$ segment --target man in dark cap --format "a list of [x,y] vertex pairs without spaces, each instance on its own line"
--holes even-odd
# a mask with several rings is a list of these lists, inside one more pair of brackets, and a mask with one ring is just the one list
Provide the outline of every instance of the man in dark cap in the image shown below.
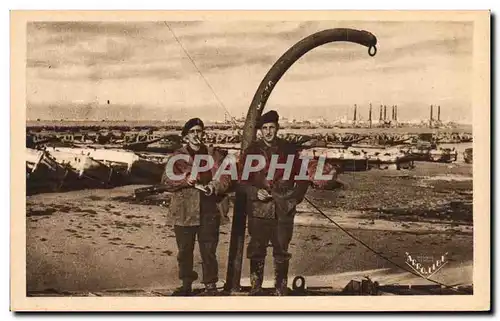
[[[199,118],[194,118],[190,119],[185,123],[181,132],[181,136],[184,138],[191,138],[196,137],[200,139],[201,139],[204,129],[204,125],[203,121]],[[190,131],[195,134],[190,136],[187,135],[191,132]],[[198,141],[194,146],[198,146],[199,145]],[[194,130],[193,129],[192,131],[193,127],[197,127]]]
[[[203,281],[206,295],[213,295],[217,294],[216,285],[218,278],[218,265],[216,253],[219,237],[219,230],[222,211],[227,211],[223,206],[221,201],[231,182],[229,177],[225,176],[215,179],[214,176],[225,155],[220,151],[203,144],[204,124],[199,118],[193,118],[186,122],[182,130],[182,135],[185,145],[176,151],[171,157],[179,158],[172,165],[168,163],[161,182],[167,185],[172,192],[169,215],[174,228],[178,249],[178,257],[179,277],[183,284],[175,291],[173,295],[186,296],[192,294],[192,283],[197,279],[198,275],[193,269],[193,254],[195,242],[197,236],[202,261]],[[196,163],[200,156],[211,157],[215,164],[208,170],[198,172],[196,168],[205,165]],[[174,174],[184,178],[175,180],[172,175],[168,175],[169,171]],[[197,173],[195,178],[191,173]]]
[[[262,170],[255,172],[245,181],[242,177],[241,184],[247,196],[248,228],[250,239],[247,250],[247,257],[250,261],[250,270],[251,290],[250,295],[261,295],[264,271],[264,265],[268,244],[272,243],[275,273],[275,294],[279,296],[286,295],[289,263],[291,255],[288,251],[289,244],[292,238],[294,218],[296,210],[296,205],[302,201],[309,183],[305,181],[299,181],[295,182],[294,177],[299,174],[301,161],[296,147],[288,142],[277,137],[279,126],[278,122],[279,116],[277,112],[272,110],[262,115],[256,125],[261,134],[261,139],[251,144],[244,154],[241,163],[244,163],[249,155],[260,155],[265,157],[266,165]],[[273,176],[268,175],[271,161],[273,157],[278,159],[279,164],[286,164],[292,169],[288,179],[284,177],[285,169],[275,169]],[[288,156],[293,156],[293,162],[288,162]]]

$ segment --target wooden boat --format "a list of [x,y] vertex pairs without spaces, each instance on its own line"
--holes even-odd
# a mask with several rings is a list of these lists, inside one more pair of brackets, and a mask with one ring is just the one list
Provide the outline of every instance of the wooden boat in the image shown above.
[[174,152],[174,151],[182,146],[183,145],[179,142],[163,139],[152,143],[150,143],[142,150],[146,152],[159,153],[163,153],[165,154]]
[[113,184],[118,185],[130,183],[139,184],[139,183],[150,184],[154,184],[160,182],[164,167],[164,166],[153,161],[144,159],[134,152],[120,150],[104,149],[78,148],[56,148],[56,150],[69,153],[88,156],[93,159],[109,167],[113,170],[113,174],[110,180]]
[[393,147],[391,148],[362,149],[368,159],[369,166],[370,168],[385,169],[396,169],[398,170],[402,168],[414,168],[414,159],[404,148],[398,147]]
[[464,162],[468,164],[472,164],[473,160],[473,148],[467,148],[463,153],[464,158]]
[[167,154],[162,153],[146,152],[140,152],[136,154],[138,154],[140,158],[160,164],[166,164],[170,156],[174,154],[171,153]]
[[131,170],[127,179],[128,183],[133,184],[160,184],[161,180],[165,167],[165,165],[163,164],[141,158],[132,164]]
[[26,157],[26,162],[27,174],[30,174],[35,171],[44,155],[44,152],[41,150],[37,150],[29,148],[26,148],[25,159]]
[[42,150],[35,150],[27,148],[26,151],[26,179],[27,193],[30,194],[38,192],[52,192],[59,191],[63,186],[66,180],[75,176],[75,172],[70,167],[60,164],[46,152]]
[[368,158],[363,154],[353,149],[331,148],[312,148],[310,149],[305,149],[301,151],[301,155],[302,155],[316,159],[320,157],[325,157],[328,162],[339,167],[341,171],[364,171],[368,169]]
[[126,150],[137,151],[164,152],[173,152],[177,148],[181,147],[181,139],[179,135],[175,134],[160,135],[156,134],[152,135],[137,135],[134,141],[127,140],[126,143],[122,145],[122,148]]
[[138,141],[130,143],[127,143],[123,145],[123,149],[130,150],[138,151],[142,151],[146,150],[149,145],[162,140],[163,138],[161,137],[153,139],[144,141]]
[[451,162],[456,161],[458,157],[458,153],[455,149],[445,148],[441,148],[437,149],[434,149],[429,151],[429,155],[430,161],[437,162]]
[[99,185],[105,185],[109,184],[112,176],[113,170],[111,167],[86,155],[80,155],[64,151],[57,150],[56,148],[49,148],[45,150],[59,163],[65,165],[69,165],[78,175],[78,179],[87,179],[94,180]]
[[107,165],[111,166],[118,165],[122,165],[126,167],[127,171],[130,171],[134,162],[139,160],[140,157],[135,153],[126,151],[109,149],[80,148],[56,147],[55,150],[69,153],[77,155],[85,155],[90,157]]

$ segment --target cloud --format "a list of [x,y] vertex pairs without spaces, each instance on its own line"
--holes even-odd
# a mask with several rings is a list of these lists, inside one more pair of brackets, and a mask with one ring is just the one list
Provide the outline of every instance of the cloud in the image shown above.
[[[85,80],[99,81],[102,80],[114,80],[136,78],[149,78],[166,80],[167,79],[177,79],[182,77],[179,69],[167,64],[159,65],[137,65],[139,64],[122,66],[118,64],[114,65],[109,65],[105,68],[92,68],[78,69],[78,71],[64,70],[60,70],[54,73],[50,68],[46,69],[39,69],[36,74],[41,78],[51,80],[80,81]],[[43,62],[31,62],[37,64],[38,67],[46,66],[47,62],[41,61]]]
[[358,44],[344,43],[327,44],[320,47],[316,48],[308,53],[301,59],[319,63],[328,62],[352,62],[366,60],[374,60],[378,63],[383,63],[394,62],[408,57],[429,56],[463,56],[470,57],[472,53],[472,43],[471,38],[436,39],[416,42],[398,47],[390,48],[378,48],[378,52],[376,56],[372,57],[368,56],[368,48],[362,47]]
[[57,65],[54,65],[50,62],[52,61],[41,59],[28,59],[26,64],[27,68],[48,68],[57,67]]
[[[180,115],[192,112],[196,106],[216,105],[214,97],[181,47],[185,48],[221,98],[235,114],[243,113],[263,76],[282,54],[301,39],[315,32],[330,28],[345,27],[369,30],[379,38],[378,52],[375,57],[368,57],[368,48],[356,44],[340,42],[323,45],[307,53],[287,72],[273,96],[291,110],[309,100],[314,107],[333,100],[341,104],[359,101],[363,96],[384,101],[402,99],[394,93],[399,92],[410,100],[425,101],[439,96],[458,97],[467,105],[471,102],[465,79],[472,68],[454,68],[470,65],[472,60],[472,24],[442,22],[281,21],[229,21],[225,22],[193,21],[167,22],[182,44],[177,43],[165,22],[38,22],[29,24],[27,50],[28,100],[37,103],[61,106],[55,114],[64,113],[65,103],[77,100],[90,101],[110,99],[120,105],[158,106],[165,109],[165,114]],[[348,89],[352,87],[366,88],[361,96]],[[301,93],[311,93],[310,97],[304,98]],[[113,112],[118,118],[126,115]],[[331,88],[344,88],[340,92]],[[210,112],[199,110],[210,116]]]
[[403,56],[413,56],[419,54],[429,54],[436,55],[440,54],[449,55],[472,55],[472,39],[463,37],[461,38],[435,39],[422,41],[393,49],[391,53],[394,57]]
[[293,23],[282,21],[284,22],[248,22],[230,23],[226,29],[221,31],[220,29],[204,31],[202,28],[192,32],[194,30],[179,30],[173,26],[173,33],[177,34],[179,39],[191,44],[202,44],[209,40],[223,39],[233,44],[246,44],[250,43],[257,46],[259,42],[276,41],[276,40],[283,41],[297,39],[297,41],[310,34],[305,30],[318,23],[314,22],[293,22]]
[[257,51],[250,54],[246,51],[242,51],[240,47],[234,46],[217,47],[207,46],[191,52],[190,55],[193,59],[198,67],[204,71],[209,71],[213,69],[223,69],[246,65],[269,65],[273,63],[276,58],[272,55],[262,52]]
[[393,65],[382,65],[370,68],[364,69],[363,72],[368,72],[383,73],[390,74],[401,73],[405,73],[417,71],[423,71],[427,70],[431,67],[427,64],[420,62],[416,62],[418,63],[413,63]]
[[136,23],[130,22],[125,23],[121,22],[85,22],[71,21],[69,22],[32,22],[28,24],[28,33],[43,30],[57,34],[60,33],[68,33],[77,36],[80,34],[95,35],[100,35],[104,34],[109,35],[129,35],[142,32],[155,25],[156,23],[149,23],[140,22]]
[[310,72],[308,73],[300,72],[301,73],[291,72],[283,77],[287,81],[308,82],[314,80],[321,80],[339,77],[356,74],[362,77],[371,73],[388,74],[399,74],[426,70],[430,67],[423,63],[413,63],[409,64],[387,65],[379,65],[366,68],[360,68],[356,69],[355,66],[347,66],[344,68],[335,69],[332,73],[330,68],[319,73],[317,72]]
[[[67,80],[90,79],[133,77],[143,78],[148,76],[155,77],[167,74],[171,77],[185,77],[192,73],[194,69],[183,70],[186,56],[182,50],[181,45],[186,49],[202,72],[220,71],[244,65],[271,66],[290,46],[310,33],[319,29],[320,22],[267,22],[258,24],[254,22],[232,23],[222,26],[213,27],[210,23],[196,21],[192,22],[167,22],[180,40],[181,44],[176,43],[164,22],[146,23],[87,23],[77,22],[35,23],[29,29],[33,45],[28,46],[28,67],[46,69],[38,74],[49,79],[61,77],[55,68],[82,66],[88,68],[88,72],[78,72],[70,77],[64,72],[62,77]],[[314,50],[301,59],[310,62],[355,61],[369,58],[365,49],[353,47],[358,45],[339,43],[334,46],[326,45]],[[162,67],[155,73],[146,67],[144,73],[133,66],[138,63],[156,65],[166,60],[176,64],[180,70]],[[106,70],[118,66],[124,69],[120,72],[110,73],[93,70],[97,68]]]
[[[81,59],[86,57],[90,61],[103,62],[124,60],[136,53],[143,53],[142,48],[153,49],[163,44],[167,41],[173,44],[173,40],[161,34],[155,35],[157,23],[111,23],[56,22],[52,23],[30,23],[27,31],[28,41],[28,59],[35,59],[39,56],[44,56],[59,60],[63,63],[80,64],[85,64],[89,62]],[[135,59],[141,56],[134,56]]]

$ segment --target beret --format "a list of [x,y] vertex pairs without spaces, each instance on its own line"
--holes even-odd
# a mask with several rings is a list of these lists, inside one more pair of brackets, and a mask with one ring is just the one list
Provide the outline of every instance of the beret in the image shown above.
[[204,128],[204,124],[202,120],[198,118],[191,118],[193,119],[189,119],[185,124],[182,130],[181,135],[183,136],[187,135],[188,131],[193,127],[196,126],[200,126],[203,128]]
[[272,122],[274,123],[278,123],[279,119],[279,116],[277,112],[273,110],[270,111],[262,115],[259,119],[257,123],[257,128],[261,128],[263,124]]

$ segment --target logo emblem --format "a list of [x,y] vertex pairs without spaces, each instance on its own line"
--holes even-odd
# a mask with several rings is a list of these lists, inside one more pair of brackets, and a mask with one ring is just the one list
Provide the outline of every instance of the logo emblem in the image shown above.
[[435,260],[432,258],[424,256],[425,257],[418,257],[410,255],[408,252],[405,252],[406,258],[405,263],[412,268],[413,272],[414,271],[422,277],[427,279],[436,273],[444,267],[444,265],[448,263],[447,257],[448,253],[443,254],[439,259]]

